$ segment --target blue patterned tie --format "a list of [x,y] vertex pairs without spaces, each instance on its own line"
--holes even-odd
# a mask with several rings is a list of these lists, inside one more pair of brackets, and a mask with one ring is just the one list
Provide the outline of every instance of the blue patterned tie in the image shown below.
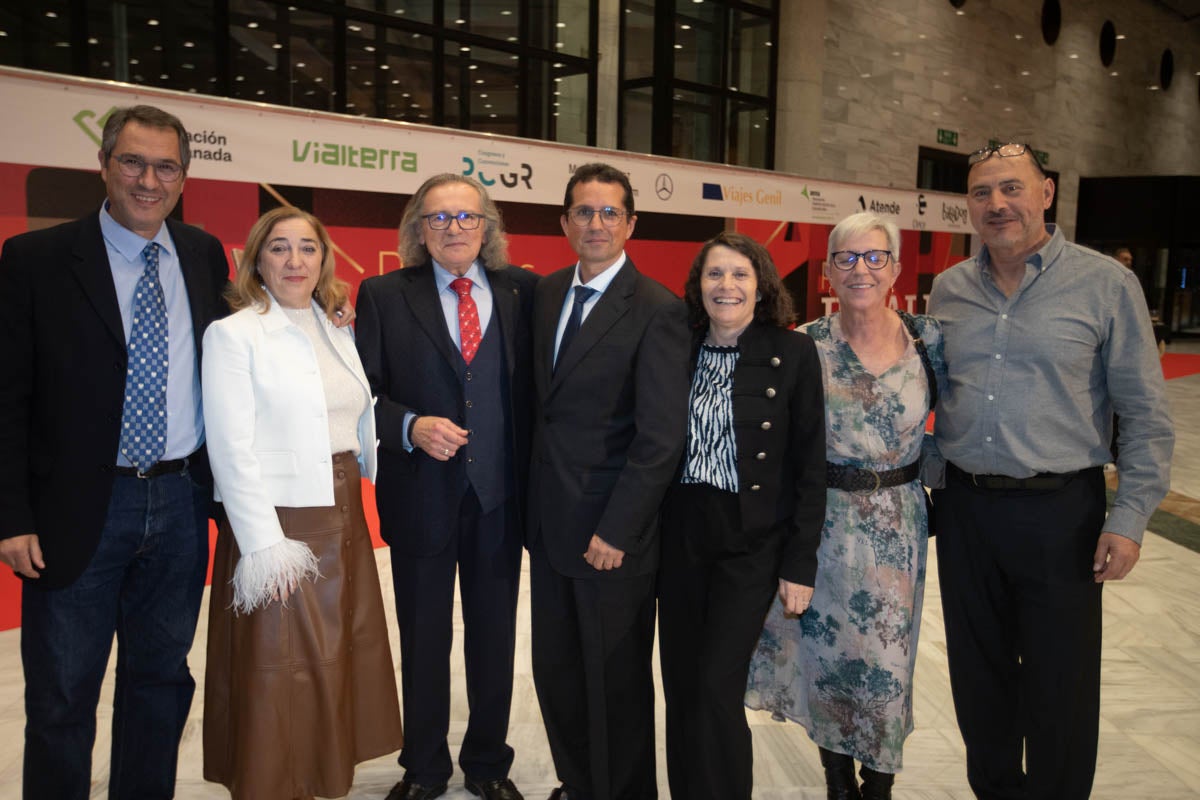
[[166,392],[168,364],[168,324],[164,294],[159,279],[159,244],[152,242],[141,252],[147,264],[135,287],[132,324],[128,348],[128,361],[120,449],[133,466],[144,472],[158,462],[165,451],[167,428]]
[[589,287],[579,285],[574,288],[575,295],[571,311],[559,345],[558,356],[553,367],[557,368],[567,350],[568,346],[582,325],[582,315],[584,304],[598,291]]

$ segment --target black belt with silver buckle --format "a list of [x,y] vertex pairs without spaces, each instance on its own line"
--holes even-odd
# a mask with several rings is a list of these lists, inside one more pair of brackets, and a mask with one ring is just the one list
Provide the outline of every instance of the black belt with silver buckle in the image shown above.
[[114,474],[118,476],[148,479],[183,471],[188,466],[188,458],[160,461],[145,470],[140,470],[136,467],[118,466],[114,467]]
[[826,484],[828,488],[872,494],[878,489],[906,484],[916,479],[919,475],[919,461],[902,467],[883,471],[877,471],[869,468],[826,462]]
[[1064,488],[1079,472],[1057,473],[1042,473],[1026,478],[1017,478],[1001,475],[979,474],[970,473],[948,462],[947,470],[961,480],[978,488],[990,490],[1056,490]]

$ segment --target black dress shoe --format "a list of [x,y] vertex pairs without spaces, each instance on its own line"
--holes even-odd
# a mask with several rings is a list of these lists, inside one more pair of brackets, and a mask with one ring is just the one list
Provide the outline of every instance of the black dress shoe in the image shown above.
[[506,778],[486,781],[475,781],[468,777],[465,780],[465,788],[473,795],[480,797],[484,800],[524,800],[523,796],[518,790],[510,779]]
[[426,786],[411,782],[406,779],[396,784],[388,794],[384,800],[432,800],[444,794],[447,789],[447,784],[443,783],[435,785]]

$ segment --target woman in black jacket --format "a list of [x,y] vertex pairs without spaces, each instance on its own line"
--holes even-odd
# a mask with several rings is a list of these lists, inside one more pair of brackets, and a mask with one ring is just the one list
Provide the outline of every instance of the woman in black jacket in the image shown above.
[[705,243],[692,265],[684,290],[694,330],[693,367],[686,452],[679,473],[664,502],[659,594],[660,649],[667,718],[668,777],[672,796],[697,800],[750,800],[752,784],[752,745],[743,705],[749,662],[775,592],[788,613],[803,614],[812,595],[818,546],[825,508],[825,444],[823,396],[819,359],[811,338],[788,329],[793,320],[791,300],[766,249],[752,239],[739,233],[723,233]]

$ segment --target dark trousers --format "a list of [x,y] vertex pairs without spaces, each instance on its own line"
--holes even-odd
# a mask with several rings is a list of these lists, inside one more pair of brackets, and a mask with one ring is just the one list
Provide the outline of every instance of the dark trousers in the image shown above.
[[34,581],[23,586],[21,650],[24,671],[26,716],[23,787],[25,800],[83,800],[89,797],[98,700],[115,632],[117,646],[109,798],[143,800],[174,797],[178,748],[195,687],[186,659],[193,642],[206,575],[208,550],[207,523],[211,489],[199,487],[183,472],[147,479],[116,476],[109,507],[96,552],[80,578],[64,589],[40,590]]
[[743,703],[750,661],[770,605],[776,593],[781,539],[777,534],[749,543],[741,530],[737,495],[700,484],[676,484],[669,490],[663,511],[662,552],[658,583],[660,656],[666,708],[667,763],[671,797],[692,800],[750,800],[752,787],[753,746]]
[[993,491],[977,488],[961,476],[948,471],[946,488],[934,493],[938,562],[952,690],[959,726],[966,744],[968,779],[975,794],[984,800],[1083,800],[1090,795],[1096,762],[1099,709],[1101,637],[1101,586],[1092,580],[1093,555],[1106,512],[1102,470],[1095,468],[1078,473],[1063,489],[1048,491]]
[[557,775],[572,800],[652,800],[657,797],[654,743],[654,694],[651,662],[654,630],[654,575],[638,576],[622,580],[569,578],[555,571],[539,541],[530,553],[533,677]]
[[450,716],[450,657],[453,638],[454,585],[457,571],[462,606],[465,670],[470,717],[459,755],[459,766],[475,781],[486,781],[507,777],[515,752],[506,742],[511,706],[517,603],[522,539],[511,499],[484,515],[473,490],[468,489],[460,502],[457,527],[443,551],[427,558],[410,556],[393,547],[391,557],[401,648],[402,697],[405,743],[399,759],[408,780],[424,785],[444,783],[454,773],[447,740]]

